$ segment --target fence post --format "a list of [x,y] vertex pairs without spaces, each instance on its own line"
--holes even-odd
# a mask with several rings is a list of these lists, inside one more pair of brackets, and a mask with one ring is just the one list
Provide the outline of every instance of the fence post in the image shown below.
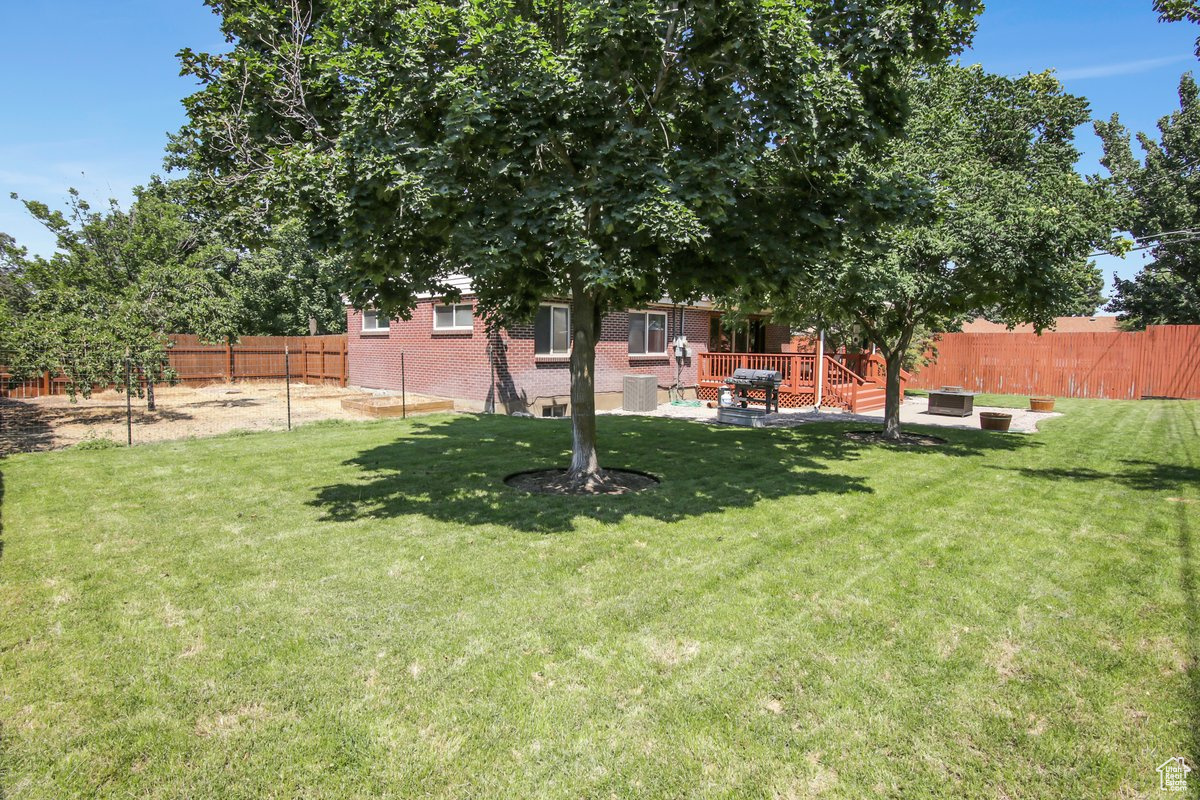
[[229,382],[233,382],[234,378],[234,358],[232,346],[230,339],[227,336],[226,347],[226,369]]
[[322,386],[324,386],[326,381],[326,342],[322,339],[320,343],[320,381]]
[[287,428],[290,432],[292,428],[291,417],[290,388],[290,358],[289,347],[285,344],[284,352],[285,370],[286,395],[287,411]]
[[401,373],[402,395],[402,419],[406,419],[407,414],[406,391],[405,355],[402,351],[401,356]]
[[52,395],[52,381],[50,371],[45,371],[43,378],[43,394],[47,396]]
[[348,335],[341,338],[341,358],[340,385],[344,388],[347,384],[348,378]]
[[131,391],[131,359],[127,356],[125,359],[125,385],[127,428],[127,446],[132,446],[132,436]]

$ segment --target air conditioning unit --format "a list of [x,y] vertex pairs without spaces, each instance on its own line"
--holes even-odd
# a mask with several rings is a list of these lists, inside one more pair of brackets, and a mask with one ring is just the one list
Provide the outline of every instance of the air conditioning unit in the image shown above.
[[658,378],[654,375],[625,375],[623,381],[623,410],[631,412],[654,412],[658,406]]

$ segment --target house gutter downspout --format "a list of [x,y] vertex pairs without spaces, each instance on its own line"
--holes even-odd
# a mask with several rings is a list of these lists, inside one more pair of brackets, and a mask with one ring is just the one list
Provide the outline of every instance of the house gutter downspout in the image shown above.
[[822,405],[823,397],[824,365],[824,352],[825,336],[823,328],[819,328],[819,333],[817,346],[816,369],[815,406],[814,411],[820,411]]

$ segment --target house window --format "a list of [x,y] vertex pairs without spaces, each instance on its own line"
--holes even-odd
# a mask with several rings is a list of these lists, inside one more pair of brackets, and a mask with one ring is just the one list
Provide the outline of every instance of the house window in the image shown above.
[[550,404],[542,407],[542,416],[545,418],[562,418],[566,416],[566,410],[567,408],[565,404]]
[[655,312],[637,312],[629,314],[629,326],[628,351],[630,355],[661,355],[666,353],[667,347],[667,313]]
[[535,355],[568,355],[570,348],[570,308],[564,305],[547,305],[539,306],[535,320]]
[[766,353],[766,323],[760,318],[727,325],[728,319],[721,317],[712,317],[710,324],[710,338],[709,347],[711,352]]
[[377,311],[369,310],[362,313],[362,331],[368,333],[387,332],[389,329],[390,319]]
[[456,304],[452,305],[434,305],[434,329],[441,331],[468,331],[473,330],[473,317],[471,304]]

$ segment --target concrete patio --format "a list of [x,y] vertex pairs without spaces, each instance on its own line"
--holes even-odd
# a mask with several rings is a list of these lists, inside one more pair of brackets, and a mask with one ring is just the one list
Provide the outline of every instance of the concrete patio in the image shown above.
[[[905,399],[901,407],[902,424],[980,430],[979,416],[981,412],[992,411],[1012,414],[1010,433],[1036,433],[1038,424],[1046,420],[1063,416],[1059,413],[1036,413],[1025,409],[978,407],[970,417],[952,417],[927,413],[928,400],[923,397]],[[783,409],[780,413],[769,415],[766,421],[768,427],[787,427],[818,421],[857,421],[878,425],[882,424],[884,414],[883,410],[854,414],[826,407],[819,412],[808,409]],[[663,404],[655,411],[641,415],[690,419],[716,425],[717,411],[704,405],[698,407]],[[621,415],[633,413],[617,409],[606,413]]]

